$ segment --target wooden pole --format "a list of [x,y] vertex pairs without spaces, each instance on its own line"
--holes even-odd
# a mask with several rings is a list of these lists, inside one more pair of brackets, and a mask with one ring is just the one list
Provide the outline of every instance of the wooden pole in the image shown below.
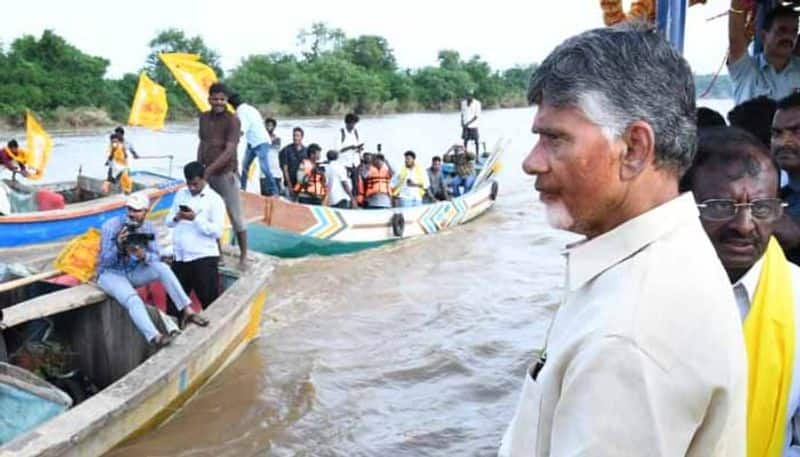
[[50,270],[41,273],[0,283],[0,292],[4,292],[23,286],[42,280],[47,279],[62,273],[58,270]]

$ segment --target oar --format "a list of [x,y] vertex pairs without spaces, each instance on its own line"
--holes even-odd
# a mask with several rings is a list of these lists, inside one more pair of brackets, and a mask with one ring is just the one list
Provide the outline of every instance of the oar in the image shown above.
[[63,273],[59,270],[51,270],[25,277],[24,277],[1,283],[0,284],[0,292],[4,292],[42,280],[48,279]]

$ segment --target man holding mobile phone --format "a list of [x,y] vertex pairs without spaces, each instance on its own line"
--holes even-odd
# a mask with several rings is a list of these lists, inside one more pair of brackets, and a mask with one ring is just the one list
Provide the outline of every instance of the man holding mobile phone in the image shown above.
[[187,184],[186,188],[179,190],[176,195],[171,210],[167,216],[166,225],[173,228],[173,247],[175,258],[172,264],[172,268],[188,296],[194,290],[204,309],[219,296],[218,266],[220,253],[217,241],[224,231],[225,204],[222,199],[206,182],[204,178],[205,169],[201,163],[195,161],[187,164],[184,168],[184,174]]

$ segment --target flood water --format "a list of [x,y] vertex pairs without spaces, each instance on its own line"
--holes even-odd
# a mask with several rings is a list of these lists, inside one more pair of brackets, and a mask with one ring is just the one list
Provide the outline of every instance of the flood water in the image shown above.
[[[466,456],[495,454],[502,433],[514,411],[524,370],[533,352],[542,345],[544,331],[561,295],[564,266],[560,251],[574,236],[547,228],[531,179],[521,172],[520,162],[535,141],[530,132],[533,108],[484,112],[479,131],[490,146],[499,138],[510,138],[496,206],[480,219],[449,232],[342,257],[301,259],[282,262],[272,280],[260,338],[163,426],[110,452],[110,456]],[[401,115],[364,119],[358,127],[370,148],[379,141],[392,162],[399,165],[403,150],[414,149],[425,161],[458,139],[458,117],[454,113]],[[60,178],[69,178],[82,163],[84,172],[102,176],[103,135],[58,136],[53,161]],[[160,134],[132,128],[129,136],[142,154],[175,154],[174,174],[179,176],[179,166],[194,156],[196,144],[193,126],[175,126]],[[307,141],[331,146],[338,135],[339,119],[279,121],[279,135],[288,142],[293,124],[305,128]],[[722,101],[715,106],[727,110],[730,106]]]

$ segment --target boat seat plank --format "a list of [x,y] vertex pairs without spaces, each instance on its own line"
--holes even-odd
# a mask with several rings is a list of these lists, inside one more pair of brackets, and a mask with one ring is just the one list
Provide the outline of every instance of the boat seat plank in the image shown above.
[[2,320],[0,320],[0,328],[9,328],[31,320],[40,318],[100,302],[106,298],[106,294],[96,286],[89,284],[83,284],[30,299],[9,307],[2,309]]

